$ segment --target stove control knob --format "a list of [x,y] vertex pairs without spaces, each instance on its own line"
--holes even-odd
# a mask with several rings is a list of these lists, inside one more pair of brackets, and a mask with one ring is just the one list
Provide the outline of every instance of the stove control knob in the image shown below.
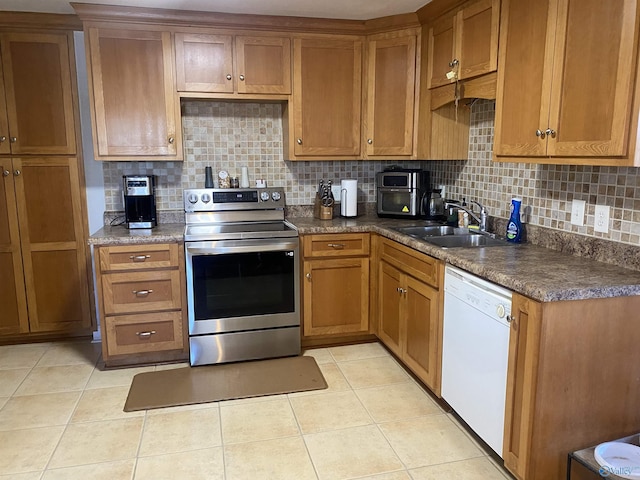
[[280,192],[275,191],[273,192],[272,193],[272,197],[273,201],[279,201],[281,199],[281,195]]
[[261,191],[260,197],[262,201],[268,201],[270,197],[269,192],[265,191],[263,191],[262,193]]
[[201,201],[206,204],[207,202],[208,204],[211,199],[211,196],[209,194],[205,193],[201,195]]
[[197,203],[198,199],[198,198],[197,194],[193,194],[193,193],[188,196],[188,201],[192,204],[193,204]]

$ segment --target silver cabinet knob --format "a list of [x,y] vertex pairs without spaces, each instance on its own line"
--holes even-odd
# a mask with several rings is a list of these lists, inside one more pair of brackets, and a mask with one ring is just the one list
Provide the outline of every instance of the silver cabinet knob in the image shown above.
[[367,141],[367,142],[370,146],[373,142],[373,141],[370,137]]
[[311,273],[307,273],[305,276],[306,278],[310,280],[311,278]]
[[243,81],[245,80],[245,76],[244,75],[240,75],[239,78],[242,82]]
[[555,130],[549,128],[545,131],[546,135],[547,135],[551,137],[551,138],[555,138],[556,134]]
[[516,321],[516,317],[511,315],[507,315],[506,319],[508,323],[511,323]]
[[231,80],[232,79],[232,75],[231,74],[227,74],[226,77],[227,80]]
[[20,171],[22,170],[17,169],[14,171],[14,175],[16,176],[20,176],[22,172]]
[[545,132],[539,129],[538,128],[535,133],[537,137],[541,137],[539,138],[543,139],[545,138]]
[[17,141],[17,137],[10,137],[10,143],[16,143]]
[[300,138],[297,139],[297,144],[300,145],[302,145],[302,139]]
[[7,136],[2,135],[4,136],[0,136],[0,143],[1,143],[5,142],[7,138],[5,137]]
[[449,67],[452,68],[458,65],[459,64],[459,60],[454,58],[450,63],[449,61]]
[[10,173],[10,171],[5,169],[4,168],[4,167],[0,167],[1,168],[2,168],[2,173],[4,177],[7,177]]
[[172,136],[171,135],[168,139],[169,144],[173,144],[175,142],[175,138]]

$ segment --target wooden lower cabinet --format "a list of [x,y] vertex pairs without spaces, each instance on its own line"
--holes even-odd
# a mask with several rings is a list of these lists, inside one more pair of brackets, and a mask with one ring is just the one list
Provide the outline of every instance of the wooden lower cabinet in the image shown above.
[[165,244],[102,246],[96,248],[96,265],[99,305],[103,329],[103,358],[107,365],[116,365],[188,359],[188,351],[186,323],[186,293],[183,250],[180,243]]
[[507,388],[503,458],[506,468],[520,480],[566,479],[567,453],[640,432],[640,411],[636,407],[640,402],[640,364],[635,360],[640,342],[640,324],[634,320],[640,307],[640,297],[635,296],[540,303],[515,293],[513,297]]
[[356,334],[365,334],[369,332],[369,234],[327,234],[303,236],[303,253],[304,257],[302,285],[303,299],[303,337],[351,335]]
[[90,335],[94,326],[90,305],[89,273],[83,208],[84,200],[81,188],[81,174],[78,157],[0,158],[0,272],[0,303],[3,307],[0,316],[0,339],[26,339],[37,336],[73,336]]
[[442,324],[440,281],[439,276],[442,269],[439,261],[388,239],[381,239],[380,256],[381,262],[378,274],[378,337],[393,352],[436,394],[440,395],[440,379]]

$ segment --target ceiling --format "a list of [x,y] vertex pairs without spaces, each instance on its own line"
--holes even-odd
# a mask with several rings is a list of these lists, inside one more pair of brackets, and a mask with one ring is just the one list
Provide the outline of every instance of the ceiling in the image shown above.
[[[82,0],[77,3],[88,3],[186,10],[248,14],[294,16],[359,20],[366,20],[391,15],[415,12],[431,0]],[[2,0],[1,10],[54,13],[61,13],[67,14],[75,13],[68,0]]]

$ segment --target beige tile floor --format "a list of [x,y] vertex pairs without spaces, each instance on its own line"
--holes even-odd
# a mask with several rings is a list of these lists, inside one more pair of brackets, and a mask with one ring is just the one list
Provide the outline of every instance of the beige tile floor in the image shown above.
[[378,343],[310,350],[304,353],[315,357],[330,387],[325,390],[130,413],[122,411],[133,374],[173,366],[160,366],[103,371],[97,368],[100,352],[99,345],[87,343],[52,343],[0,347],[0,480],[138,479],[297,480],[313,479],[438,480],[503,480],[510,478],[481,445],[452,415],[445,412]]

